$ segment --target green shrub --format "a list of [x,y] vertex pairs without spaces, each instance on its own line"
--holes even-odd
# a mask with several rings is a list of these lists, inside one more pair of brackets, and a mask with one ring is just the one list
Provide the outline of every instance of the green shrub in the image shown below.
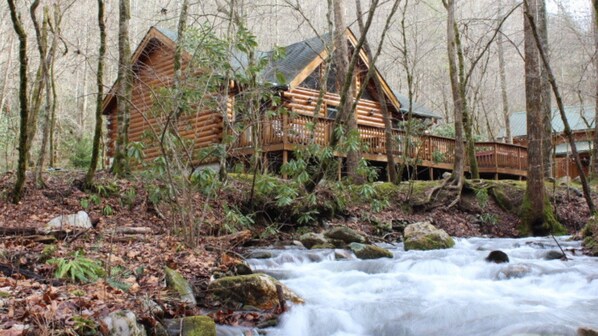
[[57,266],[55,277],[61,279],[69,278],[73,281],[86,282],[94,282],[100,277],[104,275],[104,271],[99,262],[89,258],[85,257],[81,251],[76,251],[70,258],[53,258],[47,261],[48,264],[55,265]]
[[84,137],[79,141],[75,142],[72,146],[71,155],[69,156],[69,160],[72,166],[76,168],[82,168],[80,169],[88,168],[91,162],[92,151],[93,145],[90,138]]

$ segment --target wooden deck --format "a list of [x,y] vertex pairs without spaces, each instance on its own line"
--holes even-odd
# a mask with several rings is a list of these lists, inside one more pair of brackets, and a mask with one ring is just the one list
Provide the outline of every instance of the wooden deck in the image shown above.
[[[292,151],[309,144],[328,145],[331,139],[333,119],[320,118],[316,120],[310,116],[299,115],[294,117],[284,116],[263,122],[260,142],[264,152]],[[399,162],[406,157],[417,162],[419,167],[424,167],[443,170],[452,170],[454,162],[454,151],[455,143],[454,139],[429,135],[411,136],[409,145],[405,145],[407,138],[404,132],[397,130],[393,130],[393,135],[396,140],[394,153]],[[480,174],[497,176],[527,177],[527,148],[523,146],[494,142],[477,142],[476,147],[476,153]],[[364,148],[361,155],[366,159],[377,162],[387,162],[384,129],[370,126],[358,125],[359,131]],[[250,135],[250,130],[246,129],[240,136],[235,145],[235,151],[239,154],[250,154],[253,150],[253,145]],[[407,153],[403,155],[405,148]]]

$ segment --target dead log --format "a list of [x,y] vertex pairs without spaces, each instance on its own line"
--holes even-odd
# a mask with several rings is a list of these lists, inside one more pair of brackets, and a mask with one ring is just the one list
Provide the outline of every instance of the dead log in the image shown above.
[[155,234],[153,229],[149,227],[118,227],[117,229],[116,227],[116,232],[122,234]]
[[50,284],[54,286],[60,286],[64,283],[62,281],[54,279],[48,279],[32,271],[25,269],[13,266],[9,264],[4,264],[0,263],[0,272],[6,276],[11,277],[16,274],[19,274],[28,279],[32,279],[39,282],[44,283]]

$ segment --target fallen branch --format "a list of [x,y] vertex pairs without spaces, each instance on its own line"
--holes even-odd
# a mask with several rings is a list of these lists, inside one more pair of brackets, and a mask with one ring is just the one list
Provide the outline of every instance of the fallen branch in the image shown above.
[[118,227],[117,229],[116,227],[116,232],[122,234],[155,234],[155,233],[152,228],[148,227]]
[[0,272],[6,276],[11,277],[16,274],[19,274],[28,279],[32,279],[44,283],[48,283],[54,286],[60,286],[64,283],[62,281],[53,279],[48,279],[32,271],[7,264],[0,264]]

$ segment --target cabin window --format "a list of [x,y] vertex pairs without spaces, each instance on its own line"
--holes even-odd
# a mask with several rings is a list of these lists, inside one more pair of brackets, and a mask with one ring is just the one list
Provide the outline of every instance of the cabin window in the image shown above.
[[326,114],[327,118],[331,119],[335,119],[337,114],[338,110],[337,106],[335,106],[327,104],[326,107]]

